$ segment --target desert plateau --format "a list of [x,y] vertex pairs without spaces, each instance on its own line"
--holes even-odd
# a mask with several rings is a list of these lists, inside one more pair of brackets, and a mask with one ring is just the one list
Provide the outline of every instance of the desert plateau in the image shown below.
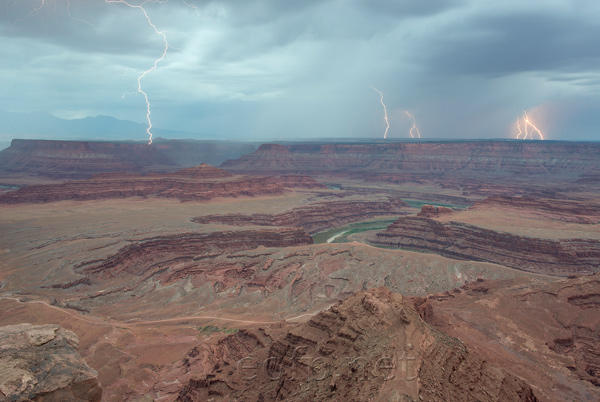
[[[11,165],[9,178],[29,176],[20,187],[0,193],[2,258],[0,276],[0,324],[13,328],[19,325],[53,325],[76,336],[80,360],[98,373],[86,394],[96,395],[99,386],[106,401],[317,400],[446,401],[450,400],[537,401],[594,400],[600,397],[599,307],[600,243],[600,181],[593,180],[600,167],[596,145],[549,143],[444,142],[416,144],[357,144],[261,145],[257,151],[214,167],[204,163],[167,172],[107,172],[56,182],[56,178],[71,175],[72,163],[47,171],[35,168],[36,153],[21,151],[22,171]],[[31,147],[18,140],[15,148],[0,152],[0,158],[14,159],[17,151],[48,146],[43,156],[50,161],[53,150],[75,149],[70,143],[34,142]],[[0,384],[7,398],[36,391],[22,378]],[[435,159],[421,157],[435,147]],[[483,171],[477,158],[488,161]],[[71,159],[84,158],[74,150]],[[287,152],[300,154],[286,159]]]

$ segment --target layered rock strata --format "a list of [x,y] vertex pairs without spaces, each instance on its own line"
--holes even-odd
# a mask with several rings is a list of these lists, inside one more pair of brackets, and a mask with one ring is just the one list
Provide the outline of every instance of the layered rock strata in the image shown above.
[[441,215],[446,215],[451,213],[454,211],[450,208],[446,208],[448,207],[429,205],[424,205],[421,209],[421,210],[417,215],[417,216],[424,217],[435,217]]
[[214,253],[220,254],[226,251],[231,252],[256,248],[260,246],[267,247],[287,247],[312,244],[312,238],[299,228],[280,228],[276,229],[249,230],[203,233],[186,233],[145,239],[124,247],[113,255],[99,262],[88,262],[80,264],[77,268],[87,275],[91,275],[100,278],[109,278],[126,275],[132,275],[142,277],[164,271],[173,265],[213,256]]
[[397,143],[311,144],[264,144],[254,153],[224,162],[221,167],[234,172],[280,174],[338,174],[347,175],[356,172],[378,172],[389,175],[397,172],[403,174],[422,174],[422,178],[453,172],[459,172],[479,175],[496,172],[502,172],[520,176],[524,175],[570,173],[581,174],[597,170],[600,165],[600,161],[597,156],[600,152],[600,145],[595,143],[495,141],[451,142]]
[[301,227],[311,234],[359,221],[371,219],[380,216],[405,214],[402,208],[410,206],[400,200],[393,200],[387,201],[343,201],[321,202],[304,207],[295,208],[289,211],[278,214],[256,214],[250,215],[236,214],[210,215],[193,218],[192,221],[202,224],[209,224],[213,223],[237,226],[255,225],[262,226]]
[[422,320],[414,309],[411,301],[384,288],[378,288],[357,294],[279,336],[268,338],[245,332],[230,336],[228,343],[237,347],[214,365],[210,373],[202,378],[192,379],[181,392],[178,400],[186,402],[212,400],[274,401],[278,400],[299,401],[368,401],[471,401],[524,401],[533,402],[538,400],[528,385],[522,380],[491,364],[466,348],[461,342],[436,330]]
[[42,325],[20,324],[0,327],[0,401],[77,402],[81,401],[100,402],[103,388],[99,385],[97,372],[86,365],[78,351],[78,339],[75,334],[56,325]]
[[[86,180],[79,180],[53,185],[34,185],[22,187],[17,190],[0,194],[0,203],[8,204],[27,203],[43,203],[66,200],[84,201],[89,200],[152,196],[178,199],[182,201],[204,201],[219,197],[232,197],[282,194],[286,189],[278,179],[270,177],[258,177],[236,176],[217,168],[204,164],[196,167],[184,169],[173,173],[155,173],[146,175],[122,174],[117,173],[98,175]],[[303,188],[310,186],[318,188],[320,184],[309,178],[293,180],[289,179],[285,180],[285,186],[290,187],[297,183]]]
[[504,232],[498,232],[459,222],[450,222],[442,223],[429,218],[417,217],[401,217],[386,229],[370,237],[369,241],[374,245],[435,253],[450,258],[490,262],[521,270],[538,273],[567,276],[574,273],[591,273],[600,271],[600,242],[589,239],[573,239],[553,240],[519,236]]
[[527,381],[541,400],[556,401],[574,400],[583,401],[600,400],[600,280],[599,274],[543,284],[527,278],[497,281],[477,281],[458,290],[430,296],[419,303],[419,311],[426,321],[447,334],[462,340],[469,349],[478,351],[488,361],[501,362],[519,377]]
[[157,140],[151,145],[140,143],[120,142],[33,140],[15,139],[7,149],[0,151],[0,174],[35,175],[63,180],[84,179],[100,173],[117,172],[140,173],[150,171],[171,171],[184,167],[206,163],[217,165],[228,159],[238,157],[244,154],[253,152],[256,148],[255,144],[230,142],[200,141],[171,141]]

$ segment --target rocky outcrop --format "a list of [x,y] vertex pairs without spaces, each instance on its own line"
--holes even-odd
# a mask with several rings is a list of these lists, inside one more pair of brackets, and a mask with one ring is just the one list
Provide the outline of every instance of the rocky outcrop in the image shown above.
[[244,215],[240,214],[210,215],[193,218],[192,221],[202,224],[209,224],[213,223],[237,226],[255,225],[262,226],[301,227],[311,234],[327,229],[343,226],[350,223],[371,219],[380,216],[406,214],[401,209],[410,206],[400,200],[393,200],[387,201],[343,201],[321,202],[298,208],[278,214],[262,214]]
[[588,201],[579,201],[539,198],[500,196],[493,196],[480,201],[476,202],[472,208],[478,208],[499,207],[503,208],[523,210],[537,214],[549,218],[568,222],[584,224],[596,224],[600,223],[600,205],[596,203],[592,203]]
[[260,246],[267,247],[286,247],[312,244],[312,238],[301,229],[295,228],[277,228],[279,229],[248,230],[202,233],[187,233],[158,237],[148,238],[122,248],[115,254],[99,262],[83,263],[76,267],[87,275],[91,275],[99,278],[110,278],[118,276],[132,275],[144,278],[169,269],[172,265],[197,260],[215,253],[219,255],[225,251],[231,252],[256,248]]
[[57,179],[86,179],[97,173],[118,172],[139,173],[153,171],[165,172],[202,163],[217,165],[228,159],[237,157],[255,151],[256,145],[245,143],[206,141],[157,140],[151,146],[144,143],[119,142],[32,140],[14,139],[8,149],[0,151],[0,174],[36,175]]
[[398,190],[386,188],[380,188],[353,186],[344,185],[342,189],[357,194],[364,195],[368,195],[376,193],[384,193],[399,199],[410,200],[420,200],[432,203],[438,203],[453,204],[461,206],[466,206],[473,205],[474,201],[469,198],[436,193],[412,191]]
[[593,275],[547,283],[525,278],[497,281],[479,280],[455,291],[430,296],[420,303],[419,310],[427,322],[449,335],[461,339],[469,349],[476,350],[489,361],[503,362],[512,372],[532,385],[537,396],[542,400],[555,401],[575,400],[584,401],[600,400],[600,275]]
[[232,197],[282,194],[286,189],[274,178],[264,177],[234,176],[229,173],[206,164],[202,164],[196,167],[184,169],[173,173],[156,173],[145,175],[123,174],[101,174],[86,180],[72,181],[60,184],[40,185],[34,185],[22,187],[17,190],[0,194],[0,203],[6,204],[29,203],[44,203],[65,200],[74,200],[78,201],[149,196],[175,198],[184,201],[205,201],[218,197]]
[[[530,387],[522,380],[491,364],[466,348],[461,342],[434,329],[423,321],[414,309],[411,301],[384,288],[378,288],[357,294],[275,338],[264,340],[243,332],[230,336],[230,345],[245,345],[223,356],[208,375],[189,382],[180,394],[179,400],[187,402],[209,400],[286,401],[421,401],[538,401]],[[252,342],[252,348],[244,347]]]
[[591,273],[600,271],[600,241],[586,239],[569,239],[555,240],[526,237],[503,232],[498,232],[459,222],[442,223],[429,218],[417,217],[402,217],[387,228],[371,237],[369,241],[375,245],[389,247],[394,247],[417,251],[431,252],[451,258],[490,262],[530,272],[567,276],[574,273]]
[[78,339],[75,334],[56,325],[42,325],[20,324],[0,327],[0,401],[5,401],[72,402],[86,401],[99,402],[102,396],[102,388],[98,381],[98,373],[88,367],[79,354],[78,349]]
[[317,181],[313,178],[309,176],[295,175],[285,175],[278,178],[278,182],[284,187],[296,188],[311,189],[326,189],[327,186]]
[[600,162],[597,156],[600,152],[600,144],[595,143],[496,141],[454,141],[449,142],[398,143],[312,144],[264,144],[254,153],[224,162],[220,167],[233,172],[263,174],[338,174],[347,175],[358,172],[362,173],[375,172],[386,174],[416,174],[423,178],[444,175],[450,172],[461,172],[467,174],[480,176],[488,173],[498,172],[521,176],[525,175],[570,173],[581,174],[598,169]]
[[444,215],[452,213],[454,211],[450,208],[439,206],[429,205],[426,205],[422,206],[421,210],[417,215],[417,216],[424,217],[435,217],[440,215]]

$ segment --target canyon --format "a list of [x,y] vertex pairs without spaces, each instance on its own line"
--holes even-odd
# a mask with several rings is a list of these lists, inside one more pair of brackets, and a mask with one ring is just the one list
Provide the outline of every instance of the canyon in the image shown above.
[[269,172],[303,174],[345,174],[373,172],[384,174],[420,174],[424,177],[434,174],[446,174],[450,172],[481,173],[504,172],[518,175],[555,174],[572,174],[578,176],[596,171],[600,168],[597,156],[600,146],[596,143],[494,141],[453,141],[451,142],[385,143],[294,144],[290,145],[270,144],[263,144],[253,153],[223,163],[222,167],[228,170],[261,173]]
[[0,276],[0,325],[51,325],[57,332],[70,331],[78,337],[78,351],[102,389],[102,400],[130,402],[224,400],[362,400],[407,401],[478,400],[553,401],[599,399],[598,280],[600,261],[599,153],[596,143],[490,141],[370,142],[262,144],[257,151],[253,144],[158,140],[152,144],[18,140],[0,156]]
[[492,365],[473,352],[469,353],[461,342],[435,330],[421,319],[408,300],[382,287],[356,294],[281,335],[271,338],[265,330],[262,334],[240,333],[230,336],[236,340],[223,341],[226,346],[239,346],[223,353],[225,358],[215,365],[204,378],[191,380],[181,393],[178,400],[188,402],[212,399],[216,401],[237,398],[248,400],[331,401],[347,400],[400,401],[434,400],[457,401],[479,400],[484,401],[538,401],[528,384],[503,370]]
[[224,142],[218,141],[166,140],[157,139],[153,144],[126,142],[75,141],[32,140],[14,139],[9,148],[0,151],[0,184],[9,185],[36,184],[47,181],[86,179],[98,173],[124,173],[168,172],[205,163],[216,166],[228,159],[235,158],[255,150],[256,146],[251,143]]
[[395,200],[390,197],[385,201],[334,201],[314,203],[308,206],[295,208],[289,211],[278,214],[261,214],[243,215],[239,214],[219,215],[210,215],[192,218],[193,222],[204,224],[222,224],[236,226],[256,225],[266,226],[302,227],[310,234],[336,227],[344,226],[349,223],[392,215],[407,214],[404,209],[410,206],[401,200]]
[[567,276],[574,273],[592,273],[600,271],[600,241],[589,239],[567,239],[555,240],[526,237],[486,229],[460,222],[439,222],[433,219],[422,217],[403,217],[369,239],[370,243],[378,246],[402,248],[417,251],[433,252],[450,258],[490,262],[530,272]]
[[65,183],[31,185],[22,187],[14,191],[0,193],[0,203],[14,204],[19,203],[42,203],[66,200],[92,200],[101,199],[154,196],[178,199],[182,201],[201,201],[219,197],[256,196],[266,194],[281,194],[289,187],[299,186],[303,188],[322,188],[326,187],[309,177],[295,176],[284,176],[280,179],[268,177],[259,177],[235,176],[225,171],[205,164],[180,170],[170,173],[152,173],[145,175],[114,173],[106,173],[93,176],[89,179],[69,181]]
[[277,323],[220,337],[214,348],[195,348],[184,361],[186,369],[204,373],[190,379],[179,395],[178,401],[228,400],[232,395],[252,401],[281,399],[299,401],[317,400],[432,401],[537,401],[596,400],[600,395],[597,385],[600,378],[598,351],[599,331],[598,274],[547,283],[535,278],[504,280],[477,280],[452,291],[421,297],[408,298],[381,288],[358,292],[303,323]]

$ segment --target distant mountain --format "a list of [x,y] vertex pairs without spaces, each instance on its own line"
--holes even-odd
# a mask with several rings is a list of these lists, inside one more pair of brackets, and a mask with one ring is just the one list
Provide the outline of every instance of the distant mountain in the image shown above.
[[[21,113],[12,113],[0,111],[0,143],[8,143],[12,138],[58,139],[71,140],[143,140],[147,136],[146,125],[102,115],[70,120],[58,118],[48,113],[43,112]],[[153,134],[166,138],[181,138],[212,139],[209,135],[154,128]]]

